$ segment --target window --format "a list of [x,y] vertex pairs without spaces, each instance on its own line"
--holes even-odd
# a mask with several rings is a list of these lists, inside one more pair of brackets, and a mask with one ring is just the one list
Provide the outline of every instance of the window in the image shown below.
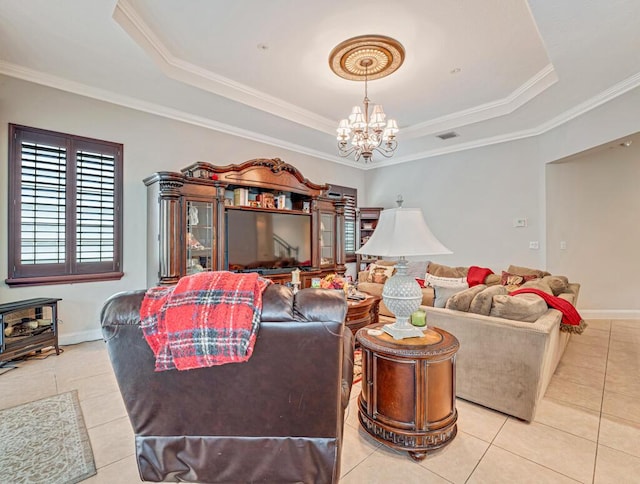
[[357,189],[335,185],[330,185],[330,189],[328,195],[333,198],[344,198],[346,203],[345,210],[345,247],[344,249],[346,262],[356,262],[356,217],[357,195]]
[[121,278],[122,224],[122,145],[103,141],[10,124],[9,129],[9,211],[8,278],[5,282],[11,286],[50,284],[117,279]]

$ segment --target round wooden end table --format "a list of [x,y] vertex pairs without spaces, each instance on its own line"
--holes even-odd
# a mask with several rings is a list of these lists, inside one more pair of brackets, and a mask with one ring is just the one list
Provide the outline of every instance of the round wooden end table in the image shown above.
[[455,361],[460,342],[446,331],[433,327],[423,330],[425,336],[396,340],[381,330],[383,323],[358,330],[356,337],[362,349],[362,390],[358,400],[360,425],[375,439],[392,448],[408,452],[415,461],[425,459],[427,452],[446,446],[457,434],[457,411],[455,405]]
[[378,323],[378,311],[381,298],[373,295],[368,295],[364,300],[347,300],[348,307],[345,324],[349,327],[354,335],[356,335],[357,331],[363,327]]

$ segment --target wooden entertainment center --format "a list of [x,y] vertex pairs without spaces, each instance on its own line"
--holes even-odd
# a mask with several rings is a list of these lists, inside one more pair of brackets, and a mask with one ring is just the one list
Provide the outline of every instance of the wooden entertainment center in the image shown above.
[[147,285],[174,285],[180,277],[197,272],[223,270],[256,271],[278,283],[291,282],[291,271],[299,266],[301,287],[310,287],[312,279],[331,273],[344,273],[344,200],[327,197],[328,185],[318,185],[307,180],[295,167],[278,159],[252,159],[239,165],[216,166],[206,162],[197,162],[177,172],[157,172],[144,180],[148,193],[147,242],[148,263]]

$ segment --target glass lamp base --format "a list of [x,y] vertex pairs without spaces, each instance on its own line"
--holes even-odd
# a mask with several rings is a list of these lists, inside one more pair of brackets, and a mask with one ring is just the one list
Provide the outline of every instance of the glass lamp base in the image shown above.
[[424,335],[423,330],[419,328],[413,326],[409,324],[402,324],[395,323],[389,324],[383,326],[383,331],[390,335],[397,340],[414,337],[423,337]]

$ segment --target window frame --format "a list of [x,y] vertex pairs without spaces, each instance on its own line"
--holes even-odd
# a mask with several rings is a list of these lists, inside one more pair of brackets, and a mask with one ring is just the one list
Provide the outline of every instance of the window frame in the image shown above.
[[[122,242],[123,144],[116,143],[9,123],[8,184],[8,276],[5,283],[11,287],[103,281],[121,279],[124,274],[121,269],[122,265]],[[22,258],[22,185],[24,160],[22,155],[23,143],[31,143],[46,144],[65,149],[65,168],[64,181],[65,203],[63,219],[65,240],[59,247],[64,247],[64,261],[59,263],[23,263]],[[113,260],[86,262],[78,262],[77,232],[79,223],[77,213],[78,185],[78,166],[82,160],[78,156],[78,152],[91,152],[113,157],[113,203]]]

